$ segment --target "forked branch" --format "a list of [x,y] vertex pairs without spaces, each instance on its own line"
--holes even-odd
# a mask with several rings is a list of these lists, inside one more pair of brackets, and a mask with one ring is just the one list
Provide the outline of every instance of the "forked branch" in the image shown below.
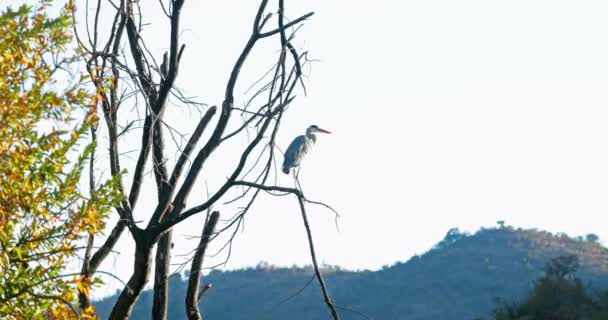
[[289,188],[277,186],[272,186],[262,185],[245,181],[236,181],[232,184],[245,186],[271,192],[273,191],[289,193],[293,194],[297,197],[300,209],[307,235],[311,257],[316,277],[319,283],[324,299],[325,303],[329,309],[334,320],[338,320],[339,318],[336,307],[329,294],[323,277],[319,269],[311,229],[308,221],[304,202],[306,199],[300,190],[293,188]]

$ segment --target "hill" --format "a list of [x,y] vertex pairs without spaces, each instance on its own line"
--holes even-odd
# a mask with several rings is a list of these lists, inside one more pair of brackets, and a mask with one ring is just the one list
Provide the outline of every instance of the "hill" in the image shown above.
[[[483,229],[471,235],[461,233],[456,229],[451,229],[442,241],[426,253],[378,271],[346,271],[336,267],[326,268],[324,273],[332,297],[341,308],[342,319],[400,319],[423,320],[439,319],[450,320],[477,319],[491,311],[498,299],[512,300],[520,298],[532,287],[534,280],[538,278],[545,263],[556,256],[574,254],[579,257],[580,265],[578,276],[586,282],[598,287],[608,287],[608,249],[601,246],[593,235],[584,238],[572,238],[562,234],[553,234],[548,232],[501,227],[490,229]],[[226,272],[212,271],[204,280],[214,285],[203,300],[201,306],[205,319],[289,319],[293,320],[324,319],[329,318],[315,280],[311,282],[314,272],[309,268],[276,268],[263,263],[254,268]],[[182,275],[174,275],[171,279],[171,299],[169,311],[170,319],[185,319],[184,298],[187,284]],[[151,291],[146,291],[139,300],[132,315],[132,319],[149,319],[152,297]],[[104,320],[109,315],[115,296],[96,302],[97,309]],[[298,295],[289,299],[300,290]]]

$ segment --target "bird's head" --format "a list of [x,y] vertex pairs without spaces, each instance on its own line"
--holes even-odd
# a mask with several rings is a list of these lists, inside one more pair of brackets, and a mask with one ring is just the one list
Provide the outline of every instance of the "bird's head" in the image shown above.
[[320,128],[316,125],[312,125],[308,127],[306,131],[307,134],[312,134],[320,132],[321,133],[330,134],[332,133],[328,131]]

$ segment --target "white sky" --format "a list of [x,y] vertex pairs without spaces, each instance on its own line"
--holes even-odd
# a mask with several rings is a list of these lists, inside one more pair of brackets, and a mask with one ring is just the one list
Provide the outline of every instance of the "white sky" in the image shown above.
[[[288,17],[294,18],[308,11],[317,12],[298,35],[297,45],[323,61],[313,65],[307,85],[308,96],[300,94],[284,122],[279,139],[283,147],[312,123],[335,133],[321,137],[312,154],[304,162],[300,178],[307,195],[314,200],[323,200],[340,211],[340,233],[335,229],[332,213],[320,207],[308,206],[320,261],[353,269],[375,269],[426,251],[452,227],[472,231],[504,219],[510,225],[581,235],[592,232],[607,240],[606,217],[608,210],[608,30],[608,1],[524,0],[501,1],[489,0],[379,1],[369,2],[356,1],[286,0]],[[187,46],[178,83],[188,93],[210,104],[220,104],[229,70],[249,35],[257,1],[185,1],[182,40]],[[297,203],[291,199],[276,200],[266,196],[255,206],[246,221],[245,231],[237,236],[227,269],[254,265],[262,259],[277,265],[308,264],[310,259]],[[237,103],[242,102],[245,89],[271,63],[266,54],[276,50],[276,43],[252,54],[237,92]],[[126,235],[116,249],[124,253],[117,259],[109,258],[102,268],[127,280],[131,272],[132,241]],[[195,248],[197,242],[184,239],[184,234],[199,235],[204,216],[193,217],[174,231],[175,254],[185,253]],[[222,182],[235,161],[219,152],[203,172],[211,190]],[[159,58],[167,43],[163,16],[153,13],[146,21],[153,23],[144,33]],[[152,188],[141,198],[136,215],[145,219],[157,200]],[[187,132],[193,131],[198,115],[180,112],[170,115]],[[204,183],[202,179],[189,204],[194,205],[204,201]],[[122,142],[123,150],[139,146],[139,139]],[[115,290],[117,283],[108,280],[109,286],[99,293]],[[291,180],[282,176],[278,183],[291,186]],[[144,1],[143,6],[153,6],[155,1]]]

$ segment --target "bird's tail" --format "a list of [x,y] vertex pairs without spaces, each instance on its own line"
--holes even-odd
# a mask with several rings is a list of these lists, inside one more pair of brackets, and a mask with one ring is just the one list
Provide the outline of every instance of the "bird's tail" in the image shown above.
[[290,170],[290,169],[289,167],[284,165],[282,168],[283,173],[288,174],[289,174]]

